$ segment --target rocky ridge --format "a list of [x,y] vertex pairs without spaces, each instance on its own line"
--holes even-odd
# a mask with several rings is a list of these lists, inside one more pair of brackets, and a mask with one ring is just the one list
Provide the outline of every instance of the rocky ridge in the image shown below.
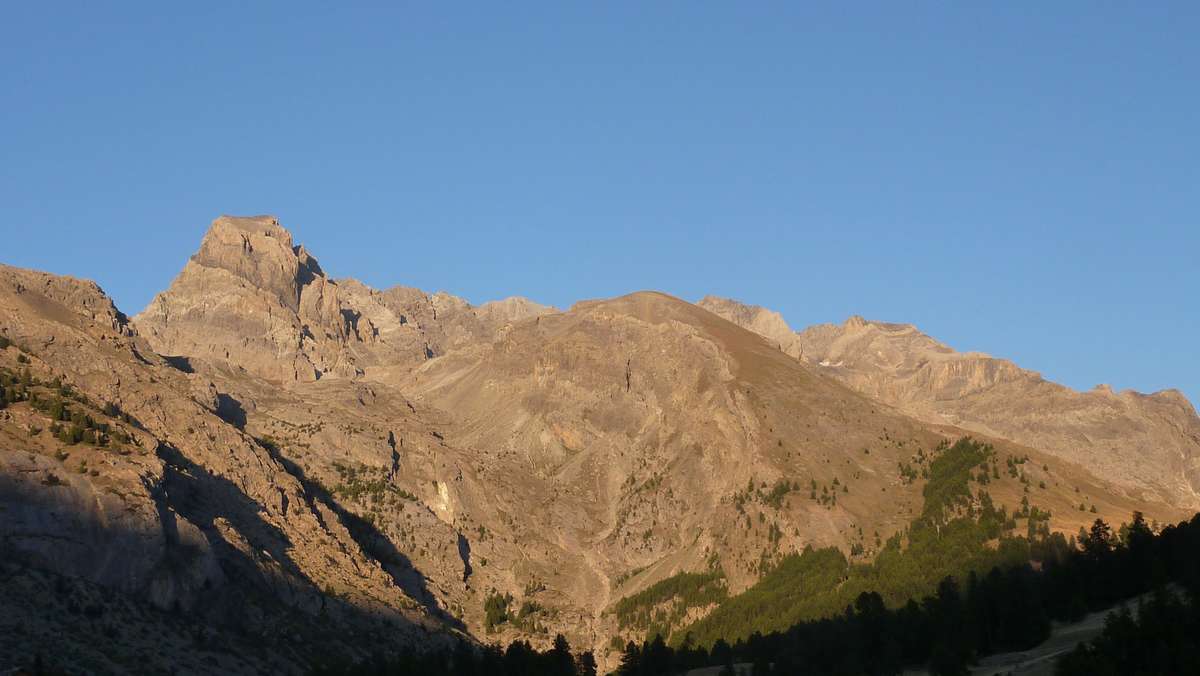
[[447,293],[428,294],[405,286],[377,291],[355,280],[336,281],[327,277],[316,260],[271,216],[242,217],[222,216],[213,221],[198,250],[167,290],[159,294],[135,319],[145,336],[163,354],[237,365],[252,375],[277,382],[311,382],[324,377],[354,378],[370,367],[409,368],[468,341],[485,338],[510,321],[555,311],[522,298],[512,298],[476,307]]
[[870,321],[854,315],[841,325],[821,324],[793,333],[781,322],[768,321],[780,315],[758,307],[708,296],[699,305],[771,339],[781,350],[864,394],[933,424],[949,424],[1034,447],[1075,463],[1089,466],[1133,493],[1187,507],[1200,507],[1200,416],[1180,392],[1171,389],[1147,395],[1131,391],[1115,392],[1103,385],[1085,393],[1045,380],[1041,375],[1003,359],[976,352],[959,353],[910,325]]

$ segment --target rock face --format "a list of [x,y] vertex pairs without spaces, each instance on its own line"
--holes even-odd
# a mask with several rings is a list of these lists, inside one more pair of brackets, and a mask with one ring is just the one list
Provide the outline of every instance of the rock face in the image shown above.
[[450,350],[478,341],[490,340],[496,332],[511,322],[557,312],[552,308],[518,297],[514,297],[474,307],[461,298],[442,292],[428,294],[416,288],[397,286],[381,291],[370,288],[354,279],[338,282],[347,315],[354,318],[355,335],[364,345],[357,349],[358,363],[367,368],[375,367],[390,371],[411,369]]
[[507,322],[554,311],[520,297],[477,307],[446,293],[429,294],[404,286],[378,292],[355,280],[336,282],[327,278],[317,261],[301,246],[294,245],[291,234],[272,216],[241,217],[223,216],[214,221],[195,254],[167,291],[161,292],[135,320],[145,337],[159,354],[187,357],[234,365],[255,376],[278,382],[309,382],[325,377],[355,378],[370,367],[409,368],[465,342],[487,338]]
[[490,327],[497,328],[509,323],[535,317],[553,314],[557,312],[553,307],[543,305],[522,297],[513,296],[502,300],[485,303],[479,306],[476,313],[482,323]]
[[223,216],[215,220],[196,253],[170,287],[156,297],[137,319],[147,338],[159,353],[235,362],[253,375],[277,381],[312,381],[328,373],[343,376],[354,375],[355,369],[348,345],[352,335],[349,317],[343,316],[336,285],[326,278],[316,261],[301,247],[293,246],[291,235],[269,216],[243,218]]
[[1005,360],[978,353],[959,353],[909,325],[869,321],[855,315],[841,325],[816,325],[789,336],[760,318],[774,313],[728,300],[705,298],[700,305],[772,339],[784,351],[861,392],[926,421],[950,424],[1038,448],[1087,467],[1136,493],[1190,508],[1200,506],[1200,419],[1183,394],[1172,390],[1146,395],[1131,391],[1116,393],[1105,387],[1082,393],[1043,379],[1040,375]]

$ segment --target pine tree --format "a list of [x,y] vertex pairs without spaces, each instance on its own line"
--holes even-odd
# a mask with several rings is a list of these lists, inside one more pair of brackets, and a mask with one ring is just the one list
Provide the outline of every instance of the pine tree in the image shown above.
[[619,666],[615,674],[622,676],[635,676],[641,673],[642,661],[641,648],[635,643],[629,640],[622,655]]
[[576,672],[574,660],[570,651],[570,646],[566,638],[561,634],[557,634],[554,641],[552,649],[548,652],[549,672],[552,676],[574,676]]
[[1088,556],[1094,559],[1100,558],[1106,555],[1111,551],[1112,535],[1111,527],[1101,519],[1096,519],[1090,531],[1082,543],[1084,551]]
[[577,672],[578,676],[597,676],[597,665],[592,651],[585,651],[577,657]]

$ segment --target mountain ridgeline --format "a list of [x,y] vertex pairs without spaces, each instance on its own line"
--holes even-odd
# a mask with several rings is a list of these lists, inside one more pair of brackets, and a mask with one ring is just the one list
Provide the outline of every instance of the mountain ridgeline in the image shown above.
[[[953,351],[910,327],[859,320],[793,332],[777,313],[710,297],[696,305],[655,291],[580,303],[563,311],[518,297],[476,306],[451,294],[333,279],[274,217],[220,217],[176,279],[139,314],[128,318],[94,283],[0,265],[0,653],[53,672],[336,673],[663,673],[735,660],[809,673],[894,673],[900,666],[929,665],[948,674],[974,658],[1040,641],[1049,623],[1149,588],[1155,580],[1187,584],[1190,569],[1177,558],[1196,528],[1184,522],[1200,504],[1200,419],[1179,393],[1075,392],[999,359]],[[847,662],[839,644],[879,658]],[[1159,615],[1190,612],[1163,599]]]
[[870,321],[854,315],[842,325],[822,324],[793,333],[781,316],[766,309],[710,296],[701,300],[699,305],[763,336],[819,372],[930,424],[949,424],[981,434],[1009,439],[1090,467],[1133,493],[1200,509],[1200,422],[1192,405],[1177,389],[1146,395],[1131,391],[1117,393],[1103,384],[1088,392],[1077,392],[1009,362],[976,352],[960,353],[926,335],[912,325]]

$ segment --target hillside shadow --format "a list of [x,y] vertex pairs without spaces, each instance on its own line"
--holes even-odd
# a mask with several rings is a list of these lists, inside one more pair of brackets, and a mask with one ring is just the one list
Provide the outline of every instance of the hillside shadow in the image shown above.
[[[191,627],[182,633],[208,646],[215,641],[221,653],[262,655],[266,651],[300,666],[335,655],[352,656],[398,648],[410,637],[429,637],[428,628],[396,612],[366,608],[320,589],[289,554],[293,545],[285,532],[267,520],[262,507],[230,480],[210,473],[172,445],[160,442],[154,453],[163,463],[162,479],[145,481],[157,520],[119,518],[121,506],[96,498],[106,484],[41,460],[32,471],[0,472],[0,561],[37,575],[54,575],[98,585],[149,619],[144,622],[110,604],[105,621],[124,623],[120,631],[142,634],[165,622]],[[336,512],[365,550],[384,553],[383,537],[323,497],[313,496]],[[449,627],[462,628],[435,605],[421,575],[399,554],[392,566],[408,565],[411,575],[396,582],[416,599],[423,599]],[[77,601],[65,596],[38,612],[61,635],[70,635],[77,617],[61,610]],[[0,598],[10,598],[8,584],[22,584],[20,576],[0,576]],[[97,648],[119,652],[122,648],[116,645]],[[197,541],[195,528],[205,537]]]
[[436,598],[429,589],[424,575],[416,568],[408,557],[396,547],[394,543],[375,526],[342,506],[320,483],[309,479],[302,468],[282,454],[278,446],[268,440],[258,440],[276,462],[301,483],[310,507],[314,512],[318,512],[313,501],[318,501],[337,516],[355,541],[369,556],[379,561],[394,583],[410,597],[419,602],[429,614],[455,629],[466,632],[465,625],[439,605]]
[[184,356],[174,356],[160,355],[167,365],[186,374],[194,374],[195,370],[191,363],[190,359]]
[[219,393],[217,396],[217,406],[216,413],[219,418],[243,431],[247,421],[247,414],[243,405],[238,400],[227,394]]
[[205,468],[194,463],[173,446],[160,442],[155,454],[164,463],[162,481],[150,491],[159,509],[159,515],[170,542],[172,529],[176,528],[172,511],[199,527],[209,540],[222,548],[221,554],[234,566],[233,579],[256,578],[264,584],[269,584],[246,554],[228,542],[217,524],[222,520],[234,524],[238,532],[246,539],[251,551],[261,552],[291,575],[316,589],[316,585],[304,574],[288,553],[292,543],[283,531],[261,517],[261,506],[229,480],[211,473]]

